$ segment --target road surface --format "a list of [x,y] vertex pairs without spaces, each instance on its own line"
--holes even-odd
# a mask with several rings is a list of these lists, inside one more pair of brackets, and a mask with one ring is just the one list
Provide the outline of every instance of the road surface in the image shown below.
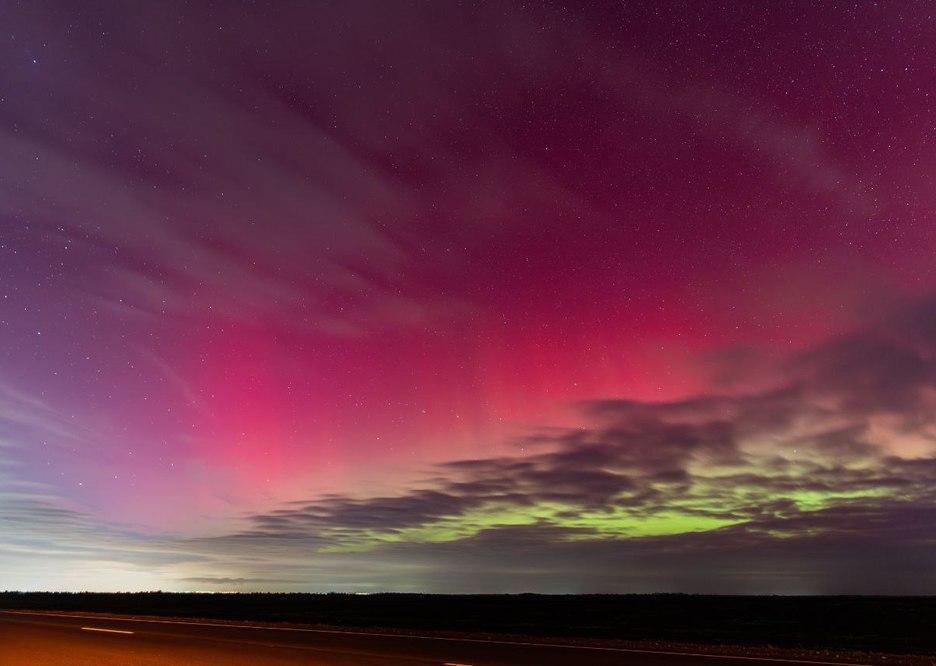
[[606,666],[610,665],[643,666],[786,666],[827,663],[821,662],[750,658],[549,645],[511,641],[426,637],[360,632],[228,625],[208,622],[178,620],[110,619],[78,614],[66,615],[0,610],[0,665],[5,666],[139,666],[172,665],[329,666],[508,666],[521,665],[540,666]]

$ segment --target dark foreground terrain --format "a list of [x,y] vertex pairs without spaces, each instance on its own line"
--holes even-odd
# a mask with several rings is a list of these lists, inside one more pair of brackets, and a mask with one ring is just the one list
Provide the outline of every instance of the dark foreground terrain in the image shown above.
[[474,634],[637,641],[641,643],[752,646],[769,646],[792,649],[883,652],[895,654],[936,655],[936,597],[754,597],[675,595],[471,595],[463,596],[392,594],[360,595],[330,594],[187,594],[165,593],[112,594],[24,593],[0,593],[0,609],[105,613],[320,625],[370,630],[377,628],[415,632],[461,632]]
[[[461,638],[312,628],[308,627],[231,624],[206,620],[155,619],[77,614],[57,614],[39,611],[0,611],[0,663],[4,666],[256,666],[732,666],[778,666],[775,658],[720,653],[713,654],[581,645],[563,645],[491,638]],[[833,655],[805,656],[783,653],[784,666],[838,666],[843,661],[854,666],[923,666],[922,661],[896,657],[876,659],[863,655]]]

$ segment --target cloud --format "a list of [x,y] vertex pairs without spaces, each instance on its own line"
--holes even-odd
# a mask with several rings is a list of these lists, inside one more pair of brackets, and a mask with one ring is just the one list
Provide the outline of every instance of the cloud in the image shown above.
[[27,436],[37,441],[47,437],[59,437],[68,440],[77,440],[87,435],[65,415],[52,407],[40,397],[4,383],[0,382],[0,445],[23,446],[22,436]]
[[[541,285],[571,279],[554,251],[591,234],[609,248],[606,283],[644,289],[641,280],[619,280],[620,267],[661,244],[652,228],[699,186],[716,207],[723,174],[673,187],[688,153],[727,152],[746,172],[731,184],[780,182],[781,211],[729,212],[748,224],[831,202],[845,221],[877,210],[876,184],[835,157],[816,128],[769,105],[725,90],[703,74],[683,78],[638,49],[628,54],[589,18],[475,4],[447,12],[374,3],[281,7],[274,16],[241,7],[134,7],[132,12],[59,9],[49,13],[8,12],[0,52],[7,95],[1,101],[0,218],[25,229],[44,271],[49,248],[68,245],[75,276],[55,297],[146,321],[146,335],[130,354],[198,410],[205,402],[196,382],[159,352],[183,348],[208,322],[262,328],[265,340],[295,353],[292,334],[352,338],[466,322],[479,308],[472,295],[490,292],[490,313],[527,295],[512,292],[524,241],[550,269],[526,274]],[[622,589],[746,589],[741,581],[764,581],[761,591],[794,578],[808,588],[847,577],[883,589],[887,579],[870,565],[885,559],[884,538],[907,557],[901,580],[923,575],[924,522],[931,516],[936,403],[934,357],[936,308],[931,300],[886,312],[875,324],[807,351],[776,370],[757,355],[724,354],[719,363],[726,381],[771,369],[771,386],[662,403],[609,399],[580,404],[580,427],[536,429],[519,438],[514,454],[448,462],[397,494],[317,496],[244,518],[241,529],[189,539],[100,524],[68,502],[63,489],[21,478],[14,455],[0,457],[0,526],[12,584],[29,579],[23,558],[38,552],[49,585],[95,584],[94,571],[119,570],[126,585],[304,585],[350,589]],[[35,396],[0,385],[0,452],[54,438],[93,451],[99,439]],[[124,376],[100,363],[101,381],[70,385],[94,407]],[[94,347],[122,347],[125,330],[100,335],[86,330]],[[193,487],[219,486],[198,463],[191,461]],[[171,429],[132,414],[153,441]],[[317,57],[296,58],[295,25]],[[69,556],[79,559],[66,580],[55,576]],[[111,434],[103,444],[114,455],[123,440]],[[545,292],[548,307],[560,310],[562,298]],[[781,291],[791,291],[787,269]]]
[[191,577],[179,579],[183,582],[198,584],[205,584],[211,586],[233,586],[248,585],[253,586],[271,583],[277,584],[286,583],[300,583],[300,580],[279,578],[259,579],[237,578],[204,576],[206,577]]
[[[933,301],[927,300],[891,311],[878,322],[798,355],[782,368],[773,388],[747,393],[702,395],[678,401],[599,400],[580,404],[583,426],[534,430],[518,439],[516,454],[454,461],[438,465],[420,482],[397,494],[366,496],[333,494],[292,502],[272,511],[247,516],[239,530],[194,538],[149,535],[124,527],[104,525],[40,492],[8,489],[0,506],[0,526],[6,538],[0,552],[13,587],[40,568],[54,585],[74,590],[114,569],[122,586],[134,589],[246,589],[490,591],[659,591],[801,593],[918,593],[936,590],[931,564],[931,525],[936,513],[936,337],[932,332]],[[854,367],[864,348],[893,361]],[[63,561],[89,578],[54,574]]]
[[0,383],[0,467],[0,587],[7,589],[112,589],[153,587],[160,578],[160,567],[179,560],[179,550],[167,542],[127,526],[103,523],[84,511],[56,485],[34,479],[31,474],[24,473],[30,454],[41,461],[74,449],[93,450],[98,433],[83,426],[39,396]]
[[[936,512],[936,339],[929,323],[936,312],[930,300],[893,312],[890,327],[876,324],[811,349],[790,360],[775,387],[759,392],[703,396],[665,403],[618,400],[591,401],[580,405],[587,426],[531,432],[519,441],[528,453],[439,464],[421,487],[396,495],[365,497],[329,495],[250,517],[244,532],[200,543],[211,551],[236,542],[246,552],[310,549],[324,555],[341,552],[351,562],[366,554],[378,561],[422,562],[416,576],[442,589],[474,589],[466,570],[497,586],[498,571],[510,571],[519,587],[566,589],[581,584],[587,589],[645,589],[646,581],[670,580],[662,589],[676,589],[688,579],[692,590],[826,591],[848,589],[849,584],[877,592],[892,584],[908,590],[910,576],[923,575],[922,551],[931,545],[927,526]],[[914,567],[901,576],[891,570],[874,575],[871,566],[886,544]],[[616,567],[633,560],[647,580],[613,573]],[[909,437],[927,443],[908,455],[901,443]]]
[[[76,590],[114,569],[120,587],[182,589],[196,584],[211,589],[339,589],[364,592],[382,589],[592,591],[923,591],[936,589],[926,554],[932,551],[931,525],[936,505],[936,300],[925,299],[896,307],[857,330],[801,352],[783,365],[769,388],[756,391],[703,395],[667,402],[608,399],[580,403],[581,426],[534,429],[516,439],[516,453],[439,463],[421,480],[395,495],[320,495],[245,517],[239,530],[196,538],[147,534],[129,527],[104,524],[72,506],[49,486],[17,480],[14,467],[0,467],[0,527],[5,537],[0,552],[10,587],[35,585],[37,566],[50,585]],[[53,432],[56,440],[88,437],[43,400],[8,387],[0,387],[0,414],[8,448]],[[69,562],[69,575],[60,574],[62,562]]]
[[[636,112],[644,121],[676,127],[676,134],[703,134],[713,142],[732,141],[753,161],[766,159],[778,178],[862,208],[869,187],[829,156],[814,133],[705,82],[673,80],[651,62],[620,52],[587,19],[552,21],[528,11],[474,7],[446,17],[418,8],[401,13],[376,3],[357,3],[345,8],[291,8],[276,19],[230,10],[180,9],[171,30],[173,49],[151,37],[166,20],[161,11],[146,7],[101,18],[113,35],[140,34],[135,43],[102,40],[101,30],[75,30],[53,39],[32,16],[11,13],[9,31],[29,37],[40,31],[53,68],[24,57],[28,38],[5,44],[4,58],[18,64],[7,72],[11,89],[24,91],[5,100],[6,130],[0,134],[4,196],[0,198],[0,216],[46,228],[50,243],[84,244],[99,270],[95,280],[82,280],[84,294],[118,312],[284,326],[292,330],[350,336],[458,320],[474,310],[470,299],[435,288],[413,289],[411,277],[469,271],[521,226],[534,229],[617,220],[617,215],[517,143],[502,117],[529,111],[522,97],[508,110],[510,95],[497,94],[498,106],[488,113],[484,104],[499,90],[539,89],[552,81],[559,60],[567,75],[570,94],[603,100],[617,119]],[[257,45],[252,31],[240,29],[244,20],[277,33],[302,24],[327,55],[298,63],[287,41]],[[377,77],[364,53],[406,76]],[[478,71],[496,71],[502,82],[495,92]],[[451,59],[452,40],[477,58]],[[326,26],[349,23],[355,27],[340,39]],[[526,56],[515,58],[519,41]]]

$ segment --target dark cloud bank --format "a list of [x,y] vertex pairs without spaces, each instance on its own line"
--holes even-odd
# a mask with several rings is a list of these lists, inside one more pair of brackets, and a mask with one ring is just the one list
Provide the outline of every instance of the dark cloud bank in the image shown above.
[[[936,301],[931,299],[889,312],[874,324],[796,356],[781,368],[773,388],[743,395],[706,395],[667,404],[606,399],[581,405],[590,427],[542,430],[523,438],[524,455],[456,461],[438,467],[422,487],[397,496],[361,498],[333,495],[252,517],[249,528],[235,535],[199,542],[199,548],[300,558],[295,571],[328,571],[336,587],[398,588],[405,577],[407,588],[446,591],[669,591],[795,593],[933,593],[936,589],[933,549],[936,520]],[[646,525],[661,524],[657,534],[646,534]]]
[[536,429],[518,440],[515,455],[454,461],[437,466],[409,491],[390,496],[327,494],[247,518],[242,529],[214,537],[179,539],[149,536],[120,528],[105,529],[74,511],[53,509],[37,487],[6,492],[0,521],[7,539],[0,556],[15,558],[32,549],[32,566],[68,561],[78,572],[106,564],[151,571],[164,589],[375,590],[475,592],[633,592],[666,591],[740,593],[936,593],[934,558],[936,495],[936,300],[931,298],[883,311],[865,327],[794,356],[777,368],[772,386],[755,392],[702,395],[674,402],[652,403],[629,400],[600,400],[580,404],[583,427]]

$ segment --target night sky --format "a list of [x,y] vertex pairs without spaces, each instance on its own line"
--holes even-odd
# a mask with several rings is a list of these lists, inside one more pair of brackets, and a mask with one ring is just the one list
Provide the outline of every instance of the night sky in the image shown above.
[[0,589],[537,592],[936,593],[936,7],[926,2],[791,3],[251,2],[83,2],[5,2],[0,10]]

